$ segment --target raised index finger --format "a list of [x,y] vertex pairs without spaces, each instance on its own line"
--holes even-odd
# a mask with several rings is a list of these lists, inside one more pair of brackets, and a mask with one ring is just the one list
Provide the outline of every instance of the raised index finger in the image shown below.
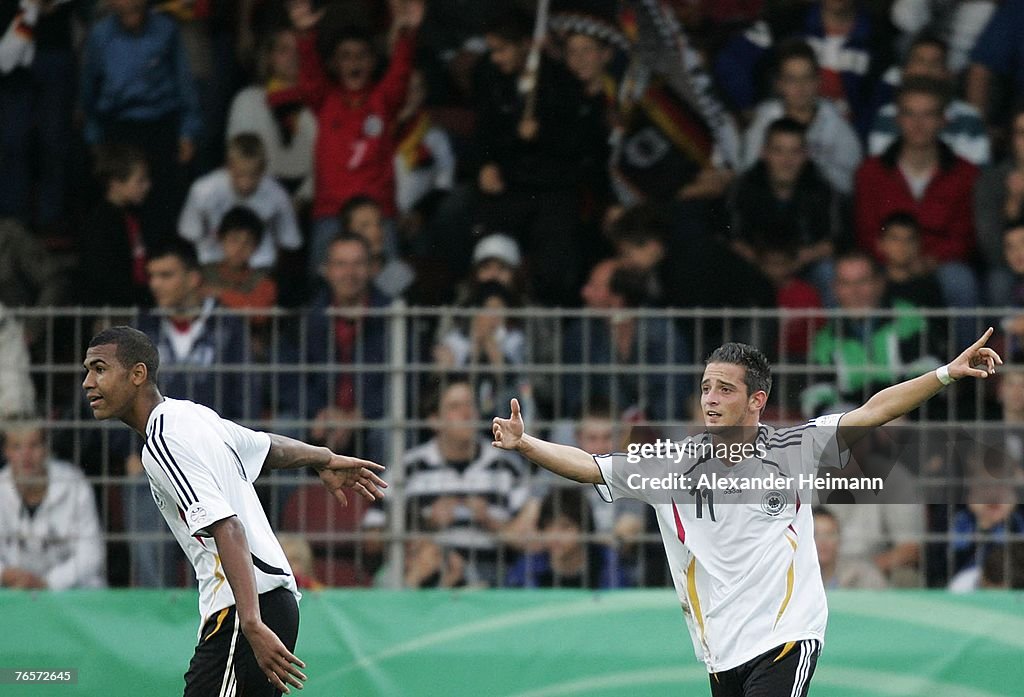
[[990,326],[986,331],[975,343],[971,348],[975,349],[980,348],[985,345],[987,341],[991,336],[994,331],[994,328]]

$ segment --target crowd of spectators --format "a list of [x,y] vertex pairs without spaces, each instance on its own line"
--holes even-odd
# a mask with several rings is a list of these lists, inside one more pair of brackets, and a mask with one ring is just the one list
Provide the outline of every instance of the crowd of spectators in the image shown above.
[[[160,348],[164,394],[204,402],[231,419],[280,421],[289,433],[392,465],[393,360],[421,366],[407,378],[405,417],[423,421],[404,449],[406,568],[399,573],[409,586],[497,585],[617,587],[667,581],[642,539],[653,523],[642,508],[602,513],[593,498],[554,486],[523,462],[492,450],[481,427],[519,395],[526,420],[563,425],[564,441],[588,443],[588,428],[604,432],[608,451],[636,439],[678,435],[691,413],[696,352],[726,339],[758,342],[774,361],[813,367],[771,405],[771,416],[790,421],[838,410],[893,382],[937,366],[988,322],[999,323],[997,347],[1019,363],[1023,347],[1024,293],[1024,0],[946,2],[829,0],[701,1],[553,0],[545,41],[533,57],[534,4],[525,0],[235,0],[0,0],[0,404],[6,414],[41,412],[35,393],[55,387],[27,379],[29,362],[75,361],[89,330],[123,315],[149,334]],[[977,502],[941,512],[926,503],[823,509],[819,553],[828,585],[1013,584],[1021,553],[1006,537],[1024,532],[1013,485],[967,491]],[[6,432],[0,563],[4,585],[96,585],[95,569],[71,563],[89,541],[85,529],[56,533],[71,550],[30,557],[40,519],[59,495],[93,508],[74,466],[46,456],[39,430]],[[111,545],[111,581],[144,585],[178,583],[181,569],[152,540],[146,488],[130,437],[96,432],[69,449],[86,473],[127,477],[120,491],[100,490],[107,528],[138,535],[129,545]],[[1011,370],[996,394],[951,396],[924,417],[1024,421],[1024,382]],[[372,508],[350,528],[361,535],[359,583],[387,576],[388,508]],[[3,308],[64,306],[102,307],[74,337],[59,323],[9,317]],[[395,302],[459,311],[425,320],[397,347],[384,309]],[[80,418],[85,411],[72,386],[47,401],[47,418]],[[322,545],[295,544],[311,583],[326,582]],[[800,311],[781,321],[726,317],[729,308]],[[673,319],[635,311],[655,308],[709,309],[703,318]],[[1020,440],[1007,436],[1013,483],[1023,469]],[[566,320],[524,309],[590,309]],[[923,540],[931,531],[952,536],[941,550]],[[569,367],[563,373],[530,369],[545,363]],[[293,480],[273,494],[302,491]],[[922,310],[959,310],[939,318]]]

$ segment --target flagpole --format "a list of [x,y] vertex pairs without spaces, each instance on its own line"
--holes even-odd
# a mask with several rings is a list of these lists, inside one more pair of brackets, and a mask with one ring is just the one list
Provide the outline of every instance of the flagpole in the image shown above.
[[522,121],[533,120],[535,115],[541,53],[547,32],[550,0],[538,0],[537,10],[530,52],[527,58],[526,69],[519,83],[519,90],[525,97],[525,106]]

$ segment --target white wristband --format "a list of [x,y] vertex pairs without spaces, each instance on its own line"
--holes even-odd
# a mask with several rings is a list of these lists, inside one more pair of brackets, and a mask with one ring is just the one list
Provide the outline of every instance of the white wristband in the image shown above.
[[948,364],[940,367],[935,370],[935,374],[939,381],[945,386],[955,382],[955,379],[950,376],[948,366]]

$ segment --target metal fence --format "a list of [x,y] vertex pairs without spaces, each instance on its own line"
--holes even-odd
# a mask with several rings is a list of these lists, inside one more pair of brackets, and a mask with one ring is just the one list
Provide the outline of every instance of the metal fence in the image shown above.
[[[141,443],[120,424],[93,422],[81,393],[82,361],[90,337],[102,327],[123,323],[143,327],[160,342],[162,387],[169,396],[195,399],[246,425],[331,445],[388,464],[388,506],[368,514],[361,504],[343,510],[324,496],[309,473],[273,472],[256,486],[274,528],[298,535],[295,553],[311,555],[308,573],[331,585],[418,585],[409,565],[441,558],[429,582],[445,585],[461,563],[464,583],[503,582],[510,570],[547,543],[536,535],[540,501],[553,483],[527,463],[517,463],[516,495],[489,502],[505,530],[473,531],[475,545],[460,562],[449,554],[468,538],[419,527],[425,508],[409,496],[408,452],[446,426],[430,408],[447,382],[470,381],[482,447],[487,447],[491,416],[506,415],[510,396],[522,400],[528,431],[571,443],[581,416],[603,416],[614,425],[613,444],[678,437],[701,430],[693,421],[704,357],[724,341],[745,341],[761,347],[771,359],[774,383],[764,420],[779,426],[862,403],[873,391],[948,362],[989,325],[1011,328],[1015,310],[878,310],[855,314],[829,310],[637,310],[610,312],[535,309],[490,311],[407,307],[399,301],[386,308],[310,311],[209,312],[196,345],[175,334],[167,318],[131,309],[61,308],[6,310],[5,319],[25,330],[31,354],[30,378],[37,412],[45,416],[49,446],[54,455],[82,467],[94,487],[108,551],[108,578],[113,585],[174,585],[188,582],[183,560],[152,503],[136,457]],[[993,434],[979,441],[1005,443],[1016,473],[1022,454],[1005,433],[1015,428],[1003,419],[1010,411],[992,381],[966,381],[953,386],[914,415],[919,443],[954,429]],[[670,584],[656,528],[643,508],[589,515],[581,538],[613,553],[622,584]],[[906,563],[891,580],[908,585],[941,585],[954,575],[963,546],[980,548],[994,539],[979,529],[957,529],[963,501],[929,502],[918,507],[922,523],[911,533],[921,550],[917,563]],[[1019,339],[1000,329],[993,343],[1010,360],[1017,358]],[[1000,541],[1020,537],[1011,517]],[[584,575],[584,584],[598,586],[596,563]],[[879,527],[890,545],[906,535]],[[901,463],[918,474],[920,463]],[[1014,563],[1006,551],[1004,571]],[[16,360],[0,370],[18,369]]]

